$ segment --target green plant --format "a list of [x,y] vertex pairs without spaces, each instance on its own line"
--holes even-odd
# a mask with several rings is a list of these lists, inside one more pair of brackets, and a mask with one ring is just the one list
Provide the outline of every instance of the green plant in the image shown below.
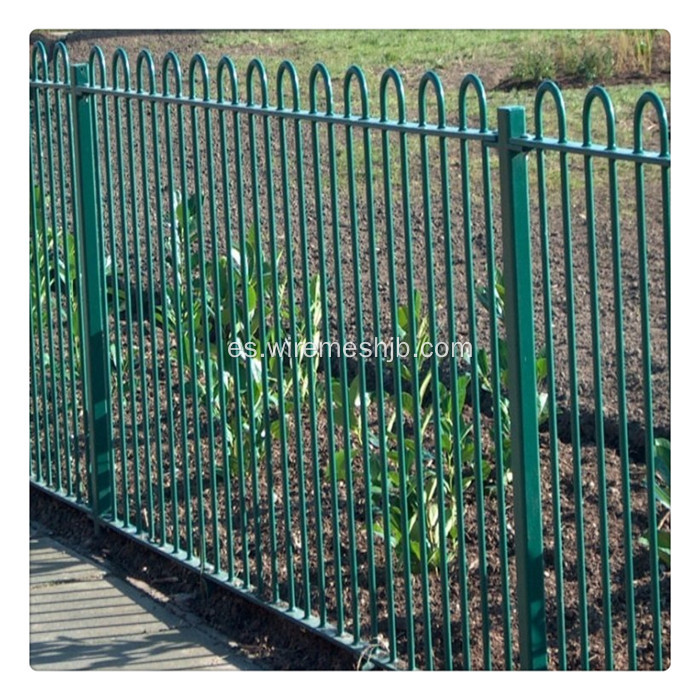
[[[607,78],[613,75],[619,62],[618,53],[621,48],[616,48],[596,37],[590,36],[571,38],[566,41],[560,39],[554,43],[527,49],[517,57],[511,72],[513,78],[518,81],[535,84],[549,78],[554,80],[571,79],[588,83]],[[622,69],[627,68],[623,64]]]
[[[368,448],[373,531],[378,538],[389,537],[391,546],[400,562],[406,543],[410,554],[409,567],[414,574],[420,570],[424,555],[429,569],[437,569],[442,563],[440,501],[444,511],[444,528],[447,562],[455,556],[458,540],[458,478],[464,490],[473,483],[474,447],[471,424],[467,423],[463,414],[469,383],[469,375],[458,377],[455,395],[438,381],[440,442],[435,441],[435,415],[432,401],[426,401],[432,382],[432,373],[422,349],[429,339],[427,318],[423,314],[421,294],[415,292],[412,310],[407,304],[398,309],[398,338],[408,344],[408,357],[416,356],[419,381],[414,391],[411,370],[397,358],[387,363],[401,375],[401,409],[403,415],[399,415],[397,397],[393,402],[394,409],[385,426],[385,434],[379,435],[366,426],[363,434],[360,418],[361,397],[358,376],[351,382],[346,398],[340,382],[333,380],[333,408],[336,425],[343,423],[343,403],[346,399],[350,405],[349,426],[352,447],[348,456],[345,448],[337,450],[333,458],[335,470],[326,469],[327,479],[334,473],[337,481],[345,481],[351,463],[361,455],[364,434]],[[457,464],[454,458],[457,453],[455,439],[459,441],[461,460]],[[377,395],[369,392],[364,399],[367,406]],[[411,342],[411,326],[415,328],[415,343]],[[421,514],[425,529],[425,539],[421,533]],[[457,427],[453,423],[454,414],[459,415]],[[386,524],[382,516],[385,512],[389,515]],[[451,404],[456,397],[456,412]],[[416,426],[416,413],[421,417]],[[438,452],[441,472],[438,473]]]
[[646,75],[650,75],[652,71],[653,61],[653,56],[654,40],[658,30],[633,30],[632,34],[634,42],[634,52],[636,60],[642,71]]
[[[496,395],[496,391],[492,381],[493,373],[486,350],[482,348],[477,352],[477,363],[480,388],[489,398],[494,409],[500,412],[504,465],[507,480],[512,481],[510,465],[511,455],[511,420],[509,399],[502,390],[508,386],[508,345],[504,334],[506,297],[505,285],[502,273],[497,270],[493,294],[489,294],[488,287],[480,286],[477,291],[478,300],[489,310],[493,304],[498,328],[497,346],[498,350],[498,373],[501,389],[500,395]],[[550,403],[546,385],[548,366],[544,348],[538,348],[536,355],[535,366],[537,389],[538,426],[544,424],[549,418]]]
[[[448,387],[438,381],[439,405],[440,443],[435,443],[433,406],[429,405],[421,419],[420,427],[412,437],[406,435],[401,442],[395,430],[396,422],[400,419],[396,412],[391,418],[387,432],[387,464],[389,528],[392,546],[397,553],[402,551],[404,536],[408,541],[411,572],[419,571],[423,558],[423,545],[428,569],[438,569],[442,558],[441,539],[440,500],[443,506],[446,561],[451,561],[456,554],[458,542],[459,492],[457,480],[461,481],[462,492],[474,483],[474,456],[473,427],[465,420],[463,412],[469,385],[469,377],[465,375],[458,378],[455,398]],[[384,525],[381,519],[382,471],[379,461],[375,459],[372,471],[376,518],[374,528],[376,536],[384,537]],[[405,392],[401,397],[406,420],[412,420],[414,397]],[[405,469],[405,500],[401,496],[401,469]],[[422,539],[419,519],[422,510],[425,524],[425,540]],[[459,443],[460,462],[456,462],[456,439]],[[422,484],[417,470],[419,458],[422,466]],[[440,452],[441,474],[438,473],[436,456]],[[403,525],[404,509],[406,513],[407,527],[404,533]],[[452,422],[455,413],[459,416],[457,426]],[[416,453],[419,441],[421,446],[420,456]],[[424,392],[430,382],[425,382],[422,386]],[[456,397],[456,412],[451,404]]]
[[[663,562],[670,568],[671,564],[671,540],[670,527],[667,527],[671,511],[671,475],[670,440],[663,438],[656,438],[654,442],[654,463],[656,479],[653,486],[655,499],[661,507],[663,514],[657,524],[657,544],[659,560]],[[649,529],[639,539],[644,546],[649,547]]]
[[[263,455],[266,430],[273,436],[279,436],[282,408],[288,417],[294,408],[293,388],[298,387],[298,402],[303,405],[307,401],[318,363],[317,356],[308,361],[295,361],[290,357],[294,351],[285,334],[314,343],[320,339],[321,307],[320,281],[317,274],[309,282],[310,328],[306,328],[303,311],[295,304],[293,314],[286,291],[287,282],[282,271],[281,254],[272,262],[259,250],[255,229],[251,226],[242,243],[202,265],[198,254],[188,252],[198,248],[197,221],[202,201],[193,195],[185,201],[179,192],[174,192],[176,233],[166,247],[167,261],[173,272],[173,282],[166,288],[165,307],[157,310],[157,319],[166,319],[181,351],[188,374],[187,388],[202,400],[208,400],[214,419],[222,425],[227,443],[231,469],[236,468],[240,462],[249,465]],[[233,419],[240,421],[243,443],[239,446],[234,438]],[[205,371],[209,369],[212,396],[206,397]],[[223,366],[219,366],[218,344],[224,345]],[[203,285],[208,290],[206,305],[198,292]],[[221,413],[221,405],[228,407],[226,422]],[[278,353],[267,351],[277,343]],[[209,358],[208,369],[206,364],[207,349]]]
[[557,68],[551,51],[538,49],[533,51],[532,48],[518,58],[512,68],[512,76],[518,81],[538,83],[545,79],[555,77]]
[[[417,358],[418,383],[414,382],[411,368],[395,357],[388,365],[399,362],[399,367],[402,416],[394,397],[394,410],[387,423],[384,436],[366,432],[370,456],[372,506],[375,536],[383,538],[389,535],[392,547],[400,559],[407,540],[411,572],[419,571],[425,555],[428,568],[436,569],[440,566],[442,553],[440,512],[442,504],[447,562],[455,556],[458,540],[458,494],[474,485],[476,456],[472,424],[465,417],[465,406],[470,387],[471,374],[458,376],[454,393],[439,380],[434,382],[428,355],[421,350],[429,340],[428,322],[423,313],[421,294],[416,291],[412,307],[403,304],[398,310],[398,337],[408,344],[408,356]],[[488,353],[482,349],[476,356],[480,391],[490,397],[491,405],[499,412],[506,481],[510,481],[511,431],[510,402],[505,392],[495,392]],[[361,453],[363,437],[357,411],[360,405],[357,378],[348,389],[351,408],[350,427],[353,446],[348,456],[340,449],[334,456],[336,480],[345,480],[349,465]],[[493,303],[498,325],[504,326],[505,288],[503,278],[499,271],[492,295],[484,286],[477,291],[480,301],[490,309]],[[548,394],[542,389],[547,377],[547,359],[539,352],[536,362],[538,388],[538,419],[540,424],[547,420],[549,408]],[[502,387],[506,387],[508,379],[508,347],[504,336],[498,335],[498,376]],[[487,490],[494,490],[494,456],[480,461],[482,482]],[[333,388],[336,421],[342,421],[343,388],[335,381]],[[426,399],[434,383],[437,387],[439,417],[434,416],[434,402]],[[388,528],[381,514],[388,511]],[[421,534],[421,513],[426,535]],[[384,465],[380,458],[382,451],[386,457]],[[439,443],[435,426],[439,422]],[[415,328],[415,342],[410,341]]]
[[[80,299],[77,240],[74,232],[61,229],[55,229],[45,223],[43,212],[45,206],[52,206],[48,196],[42,199],[40,186],[35,186],[31,212],[32,232],[30,243],[30,309],[35,333],[46,335],[49,331],[49,322],[54,327],[54,333],[64,333],[72,344],[73,360],[73,370],[78,377],[81,371],[80,324]],[[112,278],[113,269],[111,257],[105,254],[104,270],[107,281]],[[46,354],[43,360],[47,364],[50,360]],[[48,313],[51,308],[51,321]]]
[[615,61],[614,55],[612,49],[608,46],[602,47],[594,45],[585,46],[576,63],[574,74],[578,77],[586,82],[590,82],[610,77],[613,74]]

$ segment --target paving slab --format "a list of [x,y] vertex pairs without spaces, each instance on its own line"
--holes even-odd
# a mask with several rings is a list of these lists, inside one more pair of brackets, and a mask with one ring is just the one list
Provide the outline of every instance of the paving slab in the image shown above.
[[30,530],[30,666],[36,670],[258,670],[255,665],[232,647],[223,636],[164,605],[102,566],[57,543],[35,525]]

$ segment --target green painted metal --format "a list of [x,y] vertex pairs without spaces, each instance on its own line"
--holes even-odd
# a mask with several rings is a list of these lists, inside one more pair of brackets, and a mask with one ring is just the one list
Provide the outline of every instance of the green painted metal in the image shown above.
[[[353,283],[355,334],[358,348],[364,337],[363,302],[356,184],[357,180],[355,166],[354,131],[346,125],[345,134],[348,173],[348,199],[350,219],[351,247],[353,262]],[[373,529],[370,460],[369,451],[367,384],[365,358],[361,357],[358,362],[357,374],[359,402],[359,417],[361,448],[361,458],[365,489],[364,496],[366,503],[365,527],[368,541],[373,541]],[[362,117],[367,118],[369,114],[367,85],[364,75],[359,67],[351,66],[346,73],[343,84],[344,108],[344,116],[349,117],[352,111],[351,87],[354,77],[359,89]],[[374,548],[370,546],[367,550],[368,568],[367,575],[370,606],[370,639],[376,639],[378,633],[375,559]],[[371,148],[368,131],[362,130],[364,137],[363,149],[367,156],[367,150]],[[359,617],[354,619],[355,633],[355,641],[359,641]],[[348,469],[348,486],[352,492],[350,477],[352,470]],[[370,173],[365,173],[366,182],[371,183]],[[354,568],[358,565],[353,561]]]
[[[228,579],[231,583],[234,578],[234,529],[232,521],[233,497],[230,486],[231,478],[237,475],[240,485],[240,505],[239,509],[242,577],[243,584],[246,588],[250,586],[250,576],[247,535],[248,521],[245,503],[246,493],[243,463],[241,457],[244,442],[242,416],[233,407],[235,436],[232,448],[239,457],[232,465],[232,457],[225,442],[223,454],[225,473],[225,490],[227,509],[227,528],[229,535],[228,547],[229,567]],[[230,252],[233,248],[233,224],[231,216],[231,204],[229,184],[228,135],[225,112],[219,112],[219,137],[222,147],[221,174],[224,196],[224,204],[225,249]],[[228,74],[231,93],[231,101],[236,102],[238,95],[237,77],[233,63],[226,57],[220,61],[217,71],[217,85],[219,101],[226,100],[226,91],[224,85],[224,76]],[[234,279],[233,261],[231,256],[227,256],[226,281],[228,287],[233,293],[229,294],[228,315],[233,328],[237,326],[238,316],[235,301],[236,285]],[[232,398],[235,406],[241,405],[241,379],[238,363],[234,362],[231,366],[231,371],[233,382]],[[222,415],[225,414],[225,393],[222,391]],[[237,143],[240,137],[238,128],[236,134]],[[219,381],[221,387],[224,378],[220,376]]]
[[[429,331],[431,343],[435,346],[438,341],[435,301],[435,290],[431,202],[430,161],[427,136],[420,136],[425,224],[426,264],[429,314]],[[441,596],[443,619],[450,620],[450,602],[447,558],[445,500],[444,496],[438,499],[438,520]],[[437,97],[438,129],[445,125],[445,110],[443,89],[438,76],[432,71],[425,74],[421,80],[418,91],[419,109],[419,124],[424,125],[427,119],[427,99],[426,92],[428,84],[432,84]],[[442,199],[442,214],[444,221],[446,242],[451,240],[450,212],[446,141],[442,137],[439,142],[439,153]],[[440,398],[438,379],[439,368],[437,355],[433,353],[431,360],[431,389],[435,442],[440,445],[442,432]],[[443,494],[445,490],[444,457],[441,449],[435,451],[434,469],[436,473],[438,493]],[[443,642],[445,650],[445,668],[452,671],[452,638],[450,625],[443,625]],[[456,386],[457,376],[456,367],[449,373],[453,405],[457,403]],[[445,247],[448,258],[447,271],[451,269],[451,245],[447,243]],[[448,276],[447,286],[449,299],[452,291],[452,283]],[[453,363],[457,359],[452,355]]]
[[[552,438],[550,442],[550,468],[551,474],[556,593],[558,662],[561,670],[567,669],[564,576],[564,563],[562,547],[562,530],[560,484],[559,452],[556,397],[557,393],[555,374],[549,371],[547,379],[547,390],[550,397],[548,427]],[[546,358],[549,367],[555,367],[552,313],[552,293],[550,275],[550,259],[549,222],[547,216],[541,216],[540,222],[544,309],[544,322],[546,337]],[[543,138],[543,102],[545,95],[551,94],[556,109],[560,141],[566,141],[566,116],[562,95],[555,83],[546,80],[539,88],[535,100],[535,137],[539,140]],[[537,157],[539,212],[547,212],[547,184],[546,179],[545,152],[539,149]]]
[[[183,300],[181,280],[182,254],[178,240],[178,221],[174,187],[171,186],[168,195],[169,204],[168,213],[170,232],[170,246],[172,253],[172,280],[173,292],[171,300],[175,308],[169,313],[174,315],[174,321],[168,324],[174,331],[176,347],[177,383],[180,387],[186,386],[184,350],[182,341],[184,337]],[[180,144],[184,139],[184,129],[182,109],[179,105],[176,110],[177,122],[177,130],[173,125],[170,107],[167,103],[164,107],[164,132],[166,139],[166,159],[167,179],[168,183],[175,183],[175,157],[172,136],[174,131]],[[182,481],[183,501],[190,503],[190,484],[189,473],[190,457],[187,439],[188,431],[188,422],[187,413],[180,409],[180,418],[182,471],[185,477]],[[170,51],[163,59],[163,94],[167,95],[171,88],[171,82],[175,82],[175,91],[178,96],[182,94],[182,71],[177,56]],[[185,512],[185,555],[188,560],[193,557],[193,530],[191,513],[189,507]],[[176,553],[180,551],[179,543],[180,533],[178,528],[173,546]],[[177,498],[174,494],[173,509],[177,512]],[[174,525],[179,521],[174,518]]]
[[[483,471],[481,415],[474,417],[478,450],[475,458],[478,546],[480,590],[480,606],[483,623],[482,628],[483,664],[485,669],[490,670],[492,666],[491,633],[491,622],[489,612],[488,573]],[[496,278],[495,241],[491,203],[491,179],[489,167],[489,157],[485,144],[481,144],[482,178],[484,185],[484,205],[487,245],[488,290],[494,290]],[[489,293],[489,335],[491,354],[493,397],[501,397],[500,353],[498,339],[496,300]],[[494,455],[498,478],[500,514],[499,523],[502,535],[505,504],[501,477],[505,467],[501,419],[501,411],[495,410],[494,416],[495,450]],[[481,414],[478,362],[472,362],[472,402]],[[484,130],[486,123],[486,105],[482,87],[474,83],[479,97],[480,131]],[[472,356],[478,353],[477,323],[475,319],[471,326]],[[510,630],[505,635],[506,665],[510,658]],[[502,556],[501,565],[503,569],[502,582],[508,575],[507,560]],[[509,596],[503,595],[504,613],[507,609]],[[469,295],[473,305],[475,296]],[[469,277],[473,277],[473,267]],[[463,154],[466,145],[462,144]]]
[[[150,120],[146,112],[147,104],[144,99],[138,102],[138,126],[139,142],[144,145],[141,155],[141,197],[144,209],[144,244],[147,251],[156,249],[151,220],[159,215],[160,192],[156,187],[156,192],[152,196],[149,180],[148,133],[152,135],[153,143],[151,147],[153,154],[154,178],[158,182],[157,140],[156,142],[157,128],[155,104],[151,108]],[[163,437],[161,422],[161,404],[160,391],[154,391],[153,396],[153,425],[155,448],[155,473],[151,477],[152,486],[149,490],[149,537],[165,543],[166,538],[165,526]],[[148,320],[149,328],[154,330],[150,334],[150,368],[143,363],[145,371],[141,376],[145,378],[149,369],[152,376],[159,376],[160,367],[157,334],[154,258],[148,255],[145,261],[146,269],[145,286],[147,290],[146,298],[148,313],[140,318]],[[155,91],[155,66],[149,53],[143,49],[138,55],[136,64],[137,92],[144,93],[144,82],[148,81],[148,92],[152,95]],[[156,215],[151,212],[151,198],[155,198]],[[146,459],[151,462],[151,453],[147,448]],[[150,417],[145,422],[145,427],[150,428]],[[136,261],[137,269],[141,268],[138,257]],[[156,521],[160,524],[156,535]]]
[[503,229],[504,275],[506,290],[506,323],[508,342],[508,386],[511,409],[512,451],[512,465],[514,481],[514,493],[518,609],[520,650],[522,668],[535,670],[547,668],[541,501],[536,387],[535,346],[534,336],[528,190],[527,153],[510,145],[510,138],[525,133],[525,109],[520,107],[498,109],[500,182]]
[[[125,464],[127,460],[127,441],[125,425],[126,385],[123,368],[123,351],[121,339],[122,331],[119,324],[112,321],[120,316],[120,298],[113,278],[111,288],[112,304],[108,314],[108,322],[114,335],[113,374],[116,378],[116,396],[117,408],[115,417],[119,426],[119,443],[121,463]],[[104,182],[108,211],[106,226],[110,232],[114,232],[116,227],[115,220],[114,179],[112,169],[111,132],[107,95],[102,95],[98,111],[101,115],[102,131],[102,139],[105,163],[105,175]],[[89,59],[90,82],[104,88],[107,84],[107,74],[104,54],[99,47],[93,47]],[[129,519],[129,505],[130,501],[128,471],[122,468],[121,481],[121,503],[117,511],[119,517],[128,527]],[[113,261],[117,259],[116,236],[112,233],[109,237],[109,255]]]
[[[392,337],[398,337],[397,265],[395,250],[395,235],[393,218],[391,214],[393,210],[393,192],[390,168],[384,168],[384,193],[386,205],[386,238]],[[407,663],[409,669],[415,669],[415,630],[413,616],[413,586],[410,568],[410,551],[408,538],[404,538],[401,549],[401,560],[404,576],[404,592],[406,601]],[[387,122],[388,85],[393,81],[396,93],[398,116],[397,123],[401,124],[406,121],[404,89],[400,75],[393,69],[389,69],[383,74],[380,85],[380,110],[382,122]],[[408,517],[406,503],[406,478],[407,470],[405,444],[404,423],[400,419],[397,423],[397,439],[398,465],[401,499],[401,531],[408,532]],[[383,470],[382,488],[383,506],[384,538],[388,553],[391,534],[389,528],[389,498],[388,467]],[[385,130],[382,134],[382,151],[384,163],[391,162],[389,134]],[[396,621],[390,616],[390,656],[394,657],[396,641]],[[403,416],[403,392],[395,392],[395,408],[398,416]],[[402,134],[400,141],[402,175],[405,175],[405,138]],[[395,386],[400,386],[402,377],[399,364],[394,362],[394,372],[393,377]]]
[[[339,502],[337,490],[333,489],[331,493],[331,528],[332,554],[334,573],[336,617],[338,634],[342,634],[344,630],[344,603],[342,593],[342,579]],[[313,123],[311,135],[313,155],[313,168],[314,190],[317,225],[317,240],[320,259],[326,260],[326,245],[324,233],[323,186],[321,163],[321,146],[317,123]],[[317,87],[319,75],[323,83],[327,114],[333,114],[332,82],[326,67],[321,64],[315,64],[311,70],[309,79],[310,113],[315,115],[318,101]],[[321,265],[319,271],[321,289],[322,327],[321,336],[324,343],[330,342],[330,329],[328,287],[329,282],[325,265]],[[326,406],[332,405],[333,400],[331,358],[328,352],[323,359],[324,385]],[[327,434],[329,454],[335,454],[335,418],[332,411],[327,414]],[[317,490],[315,506],[317,514],[317,535],[319,543],[324,541],[323,528],[320,516],[322,509],[320,494]],[[329,473],[333,483],[338,478],[335,458],[329,461]],[[328,126],[328,137],[330,153],[334,153],[334,144],[332,128]],[[325,603],[320,606],[320,621],[327,624],[327,611]],[[326,582],[325,562],[319,567],[319,582]]]
[[[289,306],[290,326],[289,338],[293,347],[298,343],[294,259],[291,206],[293,198],[290,189],[288,166],[289,158],[285,119],[281,118],[278,123],[281,150],[280,159],[281,182],[284,222],[284,246],[286,261],[287,287],[287,301]],[[291,594],[288,600],[291,611],[295,606],[294,557],[293,557],[291,512],[292,502],[289,474],[285,481],[285,535],[287,570]],[[300,579],[305,618],[310,616],[310,591],[308,549],[308,536],[305,518],[303,518],[300,531],[301,566]],[[289,72],[292,89],[293,106],[297,110],[299,105],[299,87],[295,67],[289,62],[282,62],[277,74],[277,102],[280,109],[284,108],[283,80],[285,71]],[[300,360],[296,355],[291,358],[292,368],[292,407],[294,426],[302,425],[301,394],[299,364]],[[306,512],[306,487],[304,483],[304,453],[302,432],[298,429],[295,433],[295,451],[298,462],[299,494],[299,512]],[[304,254],[306,273],[303,286],[306,292],[304,308],[306,312],[305,325],[307,329],[311,328],[308,271],[308,261]],[[280,411],[281,436],[285,436],[284,412]],[[302,144],[296,122],[296,147],[301,148]],[[282,362],[278,366],[278,381],[283,384]],[[304,202],[301,198],[300,210],[302,217],[305,209]]]
[[[650,324],[647,231],[644,163],[636,162],[635,167],[639,272],[641,329],[642,335],[642,357],[645,429],[645,447],[647,484],[656,485],[656,467],[654,445],[654,426],[653,411]],[[647,493],[648,505],[648,531],[651,580],[651,604],[653,625],[654,663],[657,671],[663,668],[659,569],[658,565],[659,555],[655,488],[649,488]],[[634,151],[639,154],[642,150],[642,113],[648,103],[655,109],[662,133],[660,155],[668,155],[668,134],[666,113],[663,104],[654,93],[646,92],[638,99],[634,116]],[[665,251],[670,249],[669,225],[666,218],[664,235]],[[668,181],[666,174],[663,185],[664,201],[668,202]],[[670,315],[667,317],[669,332],[667,343],[670,354]],[[666,276],[666,288],[671,290]],[[667,268],[666,275],[671,274]]]
[[[480,342],[477,331],[476,287],[474,277],[473,227],[471,207],[470,168],[469,150],[467,142],[461,142],[460,147],[460,156],[462,191],[462,202],[464,210],[464,245],[467,276],[469,338],[472,349],[472,357],[478,356]],[[465,530],[464,493],[462,481],[458,480],[459,521],[458,527],[460,546],[459,565],[460,598],[463,656],[463,667],[467,669],[471,668],[469,601],[467,569],[468,557],[465,544]],[[485,130],[487,125],[486,101],[481,81],[474,75],[470,74],[464,78],[460,87],[459,102],[459,118],[460,128],[467,130],[467,92],[470,86],[476,94],[479,101],[479,128]],[[482,443],[481,406],[479,386],[478,365],[472,361],[470,375],[472,404],[474,411],[475,459],[475,468],[477,475],[482,473]],[[487,669],[490,665],[490,641],[488,631],[488,625],[484,625],[483,631],[484,647],[484,664]],[[490,201],[490,177],[484,177],[487,201]],[[496,445],[497,463],[502,465],[500,439]],[[487,602],[486,592],[482,591],[482,612]],[[462,462],[460,454],[455,457],[458,463]],[[508,596],[504,596],[504,605],[508,605]],[[488,157],[483,166],[488,169]],[[510,659],[509,648],[505,655]],[[503,574],[507,577],[507,565]],[[461,453],[461,443],[457,445]],[[483,552],[480,541],[480,553]],[[509,633],[505,640],[509,642]],[[479,573],[483,573],[482,566]]]
[[110,385],[108,342],[106,331],[106,286],[104,264],[103,241],[100,235],[100,227],[96,195],[93,98],[80,89],[89,85],[88,64],[73,65],[74,102],[78,180],[79,212],[78,240],[83,254],[84,289],[87,324],[87,357],[89,380],[85,407],[88,415],[90,453],[91,497],[95,519],[110,519],[114,517],[114,501],[115,497],[112,436],[112,407]]
[[[608,517],[603,398],[602,393],[602,365],[600,349],[600,317],[598,293],[598,261],[594,181],[592,156],[584,156],[584,172],[586,195],[586,208],[588,243],[590,299],[591,329],[593,344],[593,377],[595,397],[595,437],[597,449],[598,485],[598,505],[600,529],[600,548],[601,574],[603,594],[603,616],[605,664],[607,670],[612,670],[613,663],[610,573],[610,554],[608,536]],[[583,138],[584,146],[591,144],[591,108],[596,98],[602,102],[605,113],[608,135],[608,148],[614,149],[614,114],[611,100],[602,88],[594,87],[586,96],[583,109]]]
[[[262,61],[248,64],[243,96],[233,60],[223,57],[211,78],[205,57],[197,53],[184,69],[175,53],[167,53],[159,70],[147,49],[137,56],[134,75],[123,49],[108,62],[96,46],[85,64],[71,66],[66,47],[59,43],[50,59],[41,43],[32,49],[30,87],[30,479],[41,488],[92,508],[95,520],[125,531],[215,581],[361,653],[378,666],[400,668],[615,668],[665,665],[665,572],[659,564],[658,509],[650,487],[644,514],[635,510],[635,489],[654,483],[657,388],[651,357],[670,357],[670,155],[665,105],[651,92],[636,105],[633,149],[617,146],[613,105],[603,88],[593,88],[584,99],[582,144],[569,140],[563,95],[553,82],[545,81],[534,96],[534,135],[526,133],[523,107],[499,109],[497,130],[490,130],[485,90],[476,75],[465,75],[458,93],[458,125],[450,125],[443,84],[432,70],[420,79],[413,123],[400,74],[389,68],[379,81],[379,115],[373,116],[366,74],[354,65],[342,77],[342,114],[334,106],[331,76],[321,63],[311,68],[307,110],[295,65],[282,61],[271,93]],[[641,355],[646,483],[636,485],[631,436],[629,329],[638,317],[642,333]],[[424,338],[434,347],[468,339],[471,356],[343,356],[327,350],[370,338],[378,345],[400,339],[414,350]],[[653,654],[637,648],[640,626],[635,559],[640,519],[648,521]],[[663,245],[663,303],[653,305],[649,247],[653,235]],[[661,129],[658,154],[642,143],[642,116],[649,104]],[[321,356],[269,353],[270,343],[325,344]],[[630,270],[624,242],[627,209],[636,213],[636,269]],[[607,449],[610,411],[617,413],[619,465]],[[625,165],[635,171],[636,195],[627,202],[618,173]],[[590,367],[582,367],[581,325],[590,327]],[[595,418],[590,450],[581,435],[585,409]],[[253,343],[255,356],[231,356],[229,342]],[[649,224],[649,192],[659,196],[660,224]],[[594,142],[599,107],[606,121],[605,144]],[[546,135],[547,103],[554,107],[557,135]],[[619,499],[623,535],[612,524],[613,499]],[[609,310],[599,292],[606,274],[613,293]],[[666,315],[661,346],[653,313]],[[518,608],[518,643],[514,643],[512,600]],[[604,400],[610,370],[616,401]],[[618,468],[620,495],[606,484]],[[659,174],[659,188],[646,185],[649,171]],[[536,178],[527,171],[528,153],[536,158]],[[624,565],[613,570],[614,551],[622,552]],[[629,293],[630,277],[638,283],[639,299]],[[596,598],[589,589],[592,576],[601,584]],[[543,533],[543,507],[553,525]],[[571,175],[580,164],[582,188]],[[469,126],[472,98],[477,125]],[[585,209],[585,225],[572,213]],[[624,626],[624,643],[612,633]]]
[[[45,346],[52,342],[46,338],[43,330],[46,322],[52,337],[50,321],[44,319],[51,316],[50,309],[50,295],[43,290],[48,289],[49,270],[45,204],[46,199],[44,165],[41,156],[43,145],[41,125],[41,103],[39,91],[34,90],[31,94],[34,122],[34,148],[38,156],[36,164],[36,178],[30,191],[30,220],[33,258],[37,331],[39,336],[38,350],[41,373],[42,422],[45,427],[43,433],[45,449],[44,469],[37,465],[37,482],[52,485],[52,465],[55,452],[51,449],[48,409],[48,382],[46,376]],[[48,80],[48,60],[43,45],[37,45],[33,51],[33,69],[36,76],[41,71],[43,79]],[[31,159],[34,154],[30,147],[30,164],[36,162]],[[52,366],[54,361],[49,348],[49,357]],[[53,376],[50,366],[49,373]],[[42,260],[45,264],[42,270]]]

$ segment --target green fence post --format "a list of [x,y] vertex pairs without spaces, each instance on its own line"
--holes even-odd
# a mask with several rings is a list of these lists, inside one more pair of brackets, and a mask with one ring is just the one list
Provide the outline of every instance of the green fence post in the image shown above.
[[525,135],[525,110],[521,106],[498,108],[498,153],[499,159],[504,267],[504,278],[506,293],[505,316],[508,357],[508,392],[511,420],[511,465],[513,473],[518,622],[521,669],[547,669],[544,594],[543,547],[536,379],[534,325],[527,167],[527,153],[520,147],[513,147],[511,140]]
[[81,89],[89,85],[88,64],[77,64],[72,67],[72,78],[74,103],[76,156],[77,232],[82,260],[80,292],[84,295],[86,320],[86,349],[88,386],[84,388],[85,398],[84,404],[88,415],[89,467],[92,507],[97,530],[99,519],[112,519],[115,515],[113,511],[114,494],[112,430],[108,342],[105,306],[106,293],[105,260],[99,225],[99,211],[96,193],[96,155],[94,141],[93,108],[94,95]]

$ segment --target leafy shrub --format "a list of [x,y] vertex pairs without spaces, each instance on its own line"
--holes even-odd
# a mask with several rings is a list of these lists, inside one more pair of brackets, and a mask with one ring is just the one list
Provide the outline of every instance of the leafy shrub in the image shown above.
[[[511,458],[511,426],[510,403],[508,397],[504,395],[497,396],[492,381],[492,370],[486,350],[482,348],[477,355],[477,360],[480,388],[490,400],[490,404],[500,412],[504,465],[507,482],[512,480],[510,464]],[[501,387],[508,387],[508,348],[505,336],[505,287],[502,273],[497,271],[493,295],[489,295],[487,287],[483,286],[478,288],[477,295],[479,302],[489,310],[493,303],[498,327],[498,373]],[[535,370],[536,374],[538,425],[544,424],[549,419],[549,396],[545,389],[548,372],[548,366],[544,348],[539,348],[536,353]],[[496,436],[492,434],[494,441]]]
[[538,83],[546,79],[555,77],[557,70],[554,57],[550,51],[534,50],[528,50],[525,54],[520,56],[517,60],[512,69],[512,75],[514,79],[524,82],[530,82]]
[[[320,282],[317,274],[310,281],[310,308],[311,328],[306,329],[301,309],[297,307],[292,315],[286,293],[286,280],[281,271],[281,253],[274,262],[259,254],[254,227],[249,229],[244,242],[202,266],[198,255],[189,256],[197,247],[197,217],[203,202],[192,195],[185,202],[179,192],[175,192],[176,234],[167,246],[167,261],[173,271],[173,283],[166,288],[165,307],[158,310],[159,317],[165,317],[183,352],[184,361],[189,373],[188,390],[206,401],[205,360],[208,348],[212,396],[209,400],[214,419],[223,424],[221,405],[230,407],[224,427],[231,469],[243,464],[247,468],[264,455],[266,428],[265,403],[270,416],[269,434],[279,437],[282,408],[289,414],[293,407],[292,390],[297,385],[301,404],[307,400],[318,362],[300,363],[282,356],[267,357],[267,344],[283,342],[282,333],[291,331],[290,324],[294,318],[296,337],[313,342],[320,338],[321,308]],[[217,277],[221,337],[217,337],[216,309],[214,305]],[[243,442],[240,446],[235,439],[233,419],[240,420]],[[227,350],[220,368],[214,343],[224,344]],[[209,290],[206,308],[200,295],[196,293],[202,286],[202,275],[205,288]]]

